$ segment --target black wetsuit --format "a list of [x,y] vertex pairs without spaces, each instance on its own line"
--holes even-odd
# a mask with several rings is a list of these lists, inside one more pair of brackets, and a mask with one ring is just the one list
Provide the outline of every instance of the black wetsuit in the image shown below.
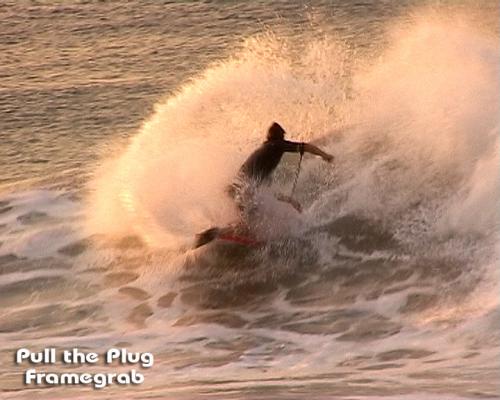
[[258,149],[253,152],[241,167],[238,176],[243,179],[249,179],[259,184],[266,180],[278,165],[282,157],[284,152],[291,152],[304,153],[304,143],[300,142],[295,142],[283,140],[268,140],[261,145]]

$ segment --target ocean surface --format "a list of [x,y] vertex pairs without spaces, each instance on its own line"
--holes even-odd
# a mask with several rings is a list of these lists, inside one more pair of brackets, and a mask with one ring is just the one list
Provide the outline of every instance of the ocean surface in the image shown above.
[[[500,399],[499,148],[500,110],[499,5],[497,1],[379,0],[351,1],[59,1],[4,1],[0,5],[0,395],[1,399],[404,399]],[[272,185],[259,191],[255,230],[263,242],[256,246],[240,246],[219,241],[191,251],[194,234],[212,226],[225,226],[238,218],[235,206],[224,192],[247,155],[263,141],[266,129],[274,120],[283,125],[290,140],[312,141],[335,156],[332,165],[306,154],[298,172],[298,155],[285,155]],[[103,352],[112,347],[154,354],[155,360],[141,385],[107,387],[23,385],[23,375],[29,364],[15,365],[14,352],[21,347],[37,350],[47,347]],[[44,372],[127,372],[132,366],[63,366],[59,364],[30,366]],[[290,194],[297,171],[298,181],[293,197],[304,206],[301,215],[274,197],[275,193]]]

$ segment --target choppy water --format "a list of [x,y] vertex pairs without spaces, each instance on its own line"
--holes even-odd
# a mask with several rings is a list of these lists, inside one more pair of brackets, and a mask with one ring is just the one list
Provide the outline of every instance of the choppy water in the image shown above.
[[[25,1],[0,4],[0,137],[0,325],[2,398],[95,398],[290,398],[500,398],[500,333],[498,257],[499,74],[498,2],[335,1],[181,2],[76,2]],[[272,191],[289,193],[298,159],[287,155],[273,187],[261,194],[261,225],[270,241],[252,250],[219,243],[197,251],[186,251],[196,231],[233,221],[236,210],[222,192],[244,158],[261,141],[267,125],[278,120],[295,140],[315,140],[335,155],[333,167],[306,156],[295,194],[306,210],[300,216],[273,200]],[[84,387],[36,388],[22,385],[23,368],[12,365],[12,354],[18,347],[79,348],[101,352],[113,345],[155,354],[155,363],[142,386],[95,391]],[[99,365],[90,371],[109,371]]]

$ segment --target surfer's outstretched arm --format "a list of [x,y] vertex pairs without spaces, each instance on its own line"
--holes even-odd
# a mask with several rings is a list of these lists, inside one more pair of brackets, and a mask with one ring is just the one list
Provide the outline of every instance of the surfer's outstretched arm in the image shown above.
[[321,156],[325,161],[330,162],[333,160],[333,156],[325,152],[316,146],[312,144],[308,143],[304,143],[303,148],[305,153],[306,152],[316,155]]
[[283,145],[283,150],[286,152],[295,152],[303,154],[305,152],[316,155],[321,156],[325,161],[330,162],[333,160],[333,156],[325,152],[318,147],[310,143],[302,142],[294,142],[285,140],[281,142]]

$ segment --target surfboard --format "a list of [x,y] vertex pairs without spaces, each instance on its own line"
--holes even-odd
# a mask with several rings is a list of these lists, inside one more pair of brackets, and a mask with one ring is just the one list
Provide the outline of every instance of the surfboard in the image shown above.
[[252,247],[260,245],[264,243],[265,242],[261,241],[248,237],[240,235],[230,234],[223,234],[218,236],[215,240],[225,242],[237,244],[245,246],[249,246]]
[[208,244],[215,241],[228,243],[240,245],[245,246],[256,246],[262,244],[263,242],[251,237],[235,232],[231,230],[225,230],[215,227],[213,227],[197,235],[196,234],[194,249],[198,248]]

